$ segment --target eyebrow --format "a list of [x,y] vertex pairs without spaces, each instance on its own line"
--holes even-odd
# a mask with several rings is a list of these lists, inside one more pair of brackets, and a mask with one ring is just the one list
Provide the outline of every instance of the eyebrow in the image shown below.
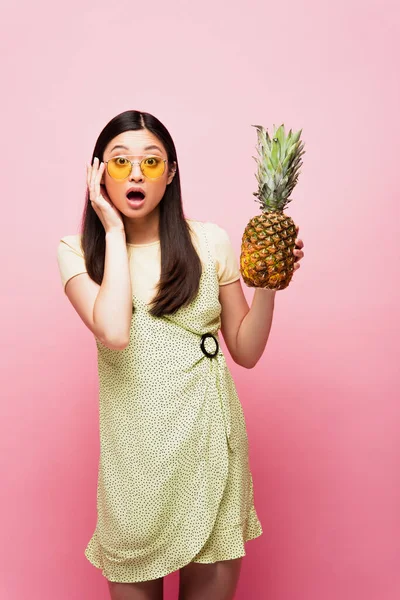
[[[153,145],[146,146],[144,149],[145,151],[153,149],[156,149],[162,152],[161,148],[156,145],[153,144]],[[117,149],[122,149],[129,150],[129,148],[123,145],[115,145],[110,151],[110,153]]]

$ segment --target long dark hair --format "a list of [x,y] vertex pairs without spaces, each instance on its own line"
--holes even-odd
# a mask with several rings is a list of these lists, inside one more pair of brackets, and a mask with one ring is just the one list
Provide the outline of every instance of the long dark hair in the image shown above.
[[[157,317],[173,313],[181,307],[190,303],[197,295],[202,268],[200,259],[192,243],[189,225],[185,219],[182,203],[179,170],[174,142],[164,125],[150,113],[128,110],[114,117],[102,130],[95,144],[91,164],[96,156],[102,162],[106,146],[114,137],[125,131],[146,129],[158,137],[166,149],[169,166],[175,162],[176,171],[172,181],[167,187],[159,205],[160,213],[160,225],[159,229],[161,257],[161,272],[156,294],[150,306],[149,312]],[[105,230],[90,201],[89,189],[86,190],[86,199],[81,224],[81,243],[85,258],[87,273],[100,286],[103,279],[106,246]]]

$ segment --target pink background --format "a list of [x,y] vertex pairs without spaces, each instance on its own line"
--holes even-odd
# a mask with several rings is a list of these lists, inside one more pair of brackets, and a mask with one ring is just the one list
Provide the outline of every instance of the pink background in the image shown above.
[[[287,600],[396,600],[400,597],[399,324],[399,106],[399,10],[394,1],[283,2],[160,2],[116,2],[10,3],[2,8],[1,42],[2,66],[2,296],[1,508],[0,596],[12,600],[99,600],[109,598],[105,580],[82,554],[95,526],[98,438],[96,349],[93,338],[63,294],[56,261],[56,250],[60,237],[77,232],[85,193],[85,168],[100,130],[115,115],[130,108],[154,113],[169,129],[177,146],[186,216],[216,222],[227,230],[239,258],[242,231],[250,218],[257,213],[255,166],[256,124],[302,128],[306,152],[299,182],[287,211],[299,225],[306,255],[288,290],[277,293],[273,326],[264,355],[253,370],[242,369],[227,356],[244,407],[249,435],[256,504],[265,535],[248,543],[236,599]],[[178,580],[177,572],[165,578],[167,600],[175,598]],[[243,285],[249,303],[254,291]]]

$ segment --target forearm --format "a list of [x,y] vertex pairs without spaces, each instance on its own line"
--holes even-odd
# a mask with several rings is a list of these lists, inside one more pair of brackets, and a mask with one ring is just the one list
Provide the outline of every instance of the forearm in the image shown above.
[[93,319],[95,323],[101,324],[104,338],[117,346],[123,346],[128,343],[132,314],[132,295],[128,255],[126,245],[126,237],[123,231],[112,231],[105,234],[106,246],[104,272],[103,280],[94,305],[93,314]]
[[237,352],[238,362],[243,366],[247,368],[253,368],[262,355],[264,351],[269,335],[272,323],[276,290],[272,290],[261,288],[255,288],[251,308],[242,321],[237,336]]

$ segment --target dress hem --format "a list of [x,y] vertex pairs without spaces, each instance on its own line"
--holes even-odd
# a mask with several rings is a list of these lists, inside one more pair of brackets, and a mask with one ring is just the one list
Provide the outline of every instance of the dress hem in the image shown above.
[[[218,551],[219,548],[211,549],[209,553],[205,552],[205,558],[195,558],[200,555],[207,544],[207,540],[198,553],[193,556],[190,560],[177,561],[174,566],[170,566],[159,571],[156,575],[132,577],[127,574],[126,578],[119,576],[118,579],[114,579],[112,574],[108,575],[103,567],[102,562],[96,558],[94,550],[88,546],[84,553],[88,561],[95,567],[102,570],[103,575],[109,582],[130,583],[134,583],[153,580],[164,577],[178,570],[191,563],[210,564],[221,561],[236,559],[246,556],[245,544],[250,541],[259,537],[264,533],[260,522],[257,517],[253,505],[249,518],[245,527],[239,526],[241,530],[240,538],[237,543],[243,548],[235,550],[234,549],[228,554]],[[224,528],[222,531],[226,532],[231,531],[235,537],[238,526],[231,528]],[[226,545],[222,544],[220,546],[226,548]]]

